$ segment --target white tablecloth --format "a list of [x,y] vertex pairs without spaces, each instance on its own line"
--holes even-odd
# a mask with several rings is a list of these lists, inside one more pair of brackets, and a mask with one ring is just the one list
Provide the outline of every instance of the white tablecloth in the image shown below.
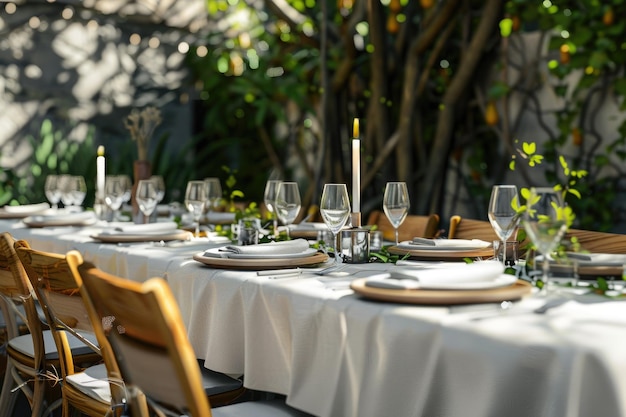
[[76,248],[103,270],[141,281],[155,275],[167,278],[177,298],[195,351],[210,369],[233,374],[244,374],[246,387],[285,394],[290,405],[320,416],[353,417],[407,416],[520,417],[622,417],[626,415],[626,303],[587,296],[577,301],[570,301],[541,315],[531,311],[546,301],[533,295],[504,312],[496,312],[493,306],[443,307],[413,306],[364,300],[346,287],[361,269],[387,269],[392,265],[353,265],[348,268],[352,275],[341,278],[321,277],[309,273],[277,279],[257,276],[255,272],[211,269],[194,261],[190,256],[203,248],[162,248],[147,244],[120,245],[97,243],[88,238],[94,229],[28,229],[10,222],[0,222],[0,228],[28,241],[37,249],[61,252]]

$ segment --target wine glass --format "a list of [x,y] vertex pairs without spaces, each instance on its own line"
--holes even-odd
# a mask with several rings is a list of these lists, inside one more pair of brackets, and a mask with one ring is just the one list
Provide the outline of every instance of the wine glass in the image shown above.
[[267,209],[272,215],[274,236],[278,236],[278,221],[275,204],[276,204],[276,199],[277,191],[278,187],[281,182],[280,180],[267,180],[264,193],[264,202]]
[[383,209],[387,217],[394,228],[395,232],[395,242],[397,246],[399,244],[398,229],[405,219],[408,214],[410,203],[407,186],[405,182],[388,182],[384,191],[383,204]]
[[509,237],[513,234],[519,223],[520,219],[520,214],[515,207],[519,205],[517,200],[518,196],[517,186],[513,185],[495,185],[492,188],[488,209],[488,217],[494,231],[502,242],[503,254],[503,263],[506,264],[506,243]]
[[218,207],[222,197],[222,190],[219,178],[212,177],[203,179],[207,188],[207,210],[210,211],[215,208]]
[[83,203],[86,196],[87,188],[85,180],[83,176],[72,176],[71,178],[72,184],[71,188],[73,204],[80,207]]
[[61,200],[62,191],[60,184],[60,176],[53,174],[47,176],[45,182],[44,189],[46,197],[51,204],[53,209],[58,209],[58,204]]
[[138,183],[135,198],[140,210],[144,214],[144,223],[149,223],[149,220],[157,205],[157,186],[154,180],[149,179],[145,180],[140,180]]
[[567,229],[567,222],[565,214],[565,206],[561,194],[552,188],[546,187],[540,187],[538,188],[531,188],[526,203],[526,208],[523,214],[523,225],[528,236],[535,246],[537,250],[543,255],[542,272],[543,289],[547,289],[549,270],[549,255],[557,248]]
[[185,198],[185,205],[192,215],[196,224],[195,229],[195,236],[198,237],[200,232],[200,219],[207,203],[207,185],[205,181],[199,180],[192,180],[187,183]]
[[276,212],[278,217],[287,229],[287,236],[289,239],[289,226],[297,217],[301,208],[301,202],[298,184],[295,182],[281,182],[277,188],[276,203]]
[[320,214],[333,235],[333,246],[336,264],[340,263],[339,256],[339,252],[337,246],[337,235],[341,229],[345,226],[350,214],[350,203],[347,189],[345,184],[325,184],[322,195],[320,205]]
[[124,180],[121,176],[111,175],[107,175],[105,179],[105,204],[112,210],[113,214],[112,218],[115,220],[119,217],[119,211],[124,201],[124,197],[126,190]]
[[127,175],[120,175],[121,181],[123,185],[124,190],[123,199],[123,203],[129,203],[132,197],[132,189],[133,185],[131,180],[129,176]]
[[60,192],[60,200],[63,205],[65,209],[69,208],[73,203],[72,183],[71,176],[67,174],[59,175],[58,181],[58,185]]
[[154,181],[154,182],[156,189],[157,195],[156,200],[157,198],[157,204],[161,203],[163,201],[165,194],[166,189],[165,187],[165,183],[163,177],[159,175],[154,175],[150,177],[150,180]]

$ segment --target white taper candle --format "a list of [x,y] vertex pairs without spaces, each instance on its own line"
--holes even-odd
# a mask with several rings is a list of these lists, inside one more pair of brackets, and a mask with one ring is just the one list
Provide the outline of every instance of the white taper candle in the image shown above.
[[96,191],[96,202],[104,202],[105,196],[105,166],[104,147],[100,145],[97,150],[97,156]]
[[355,117],[353,127],[352,154],[352,191],[353,195],[352,208],[353,213],[360,213],[360,151],[359,128],[359,119]]

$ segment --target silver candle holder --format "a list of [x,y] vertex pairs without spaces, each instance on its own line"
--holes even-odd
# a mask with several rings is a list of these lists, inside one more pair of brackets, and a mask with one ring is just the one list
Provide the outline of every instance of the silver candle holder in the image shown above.
[[369,229],[361,228],[361,212],[357,213],[352,213],[351,218],[352,228],[341,230],[341,251],[344,261],[343,262],[356,264],[369,262]]

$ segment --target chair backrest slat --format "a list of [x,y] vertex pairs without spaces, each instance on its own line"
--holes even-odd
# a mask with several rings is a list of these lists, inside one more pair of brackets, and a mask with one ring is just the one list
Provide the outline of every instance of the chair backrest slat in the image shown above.
[[123,377],[126,382],[139,388],[150,400],[170,409],[188,413],[191,417],[207,417],[211,415],[208,400],[204,391],[195,353],[189,341],[178,306],[166,282],[159,278],[153,278],[143,283],[138,283],[106,273],[85,262],[78,269],[91,302],[105,326],[105,330],[112,346]]
[[[25,322],[33,341],[34,360],[35,368],[43,370],[45,362],[45,352],[43,334],[44,325],[38,311],[35,293],[24,268],[14,248],[15,240],[8,231],[0,234],[0,264],[4,268],[3,273],[9,271],[11,275],[5,274],[0,287],[1,292],[6,304],[12,304],[11,310],[17,309],[23,311]],[[9,281],[11,276],[14,282]],[[17,334],[10,336],[12,337],[17,336]]]
[[[401,241],[411,240],[415,237],[433,238],[438,236],[440,219],[437,214],[432,214],[427,216],[423,215],[408,215],[405,220],[398,229],[399,239]],[[374,210],[368,215],[367,225],[376,225],[378,229],[383,232],[383,239],[390,241],[395,241],[395,230],[382,210]]]
[[[490,242],[495,241],[499,239],[489,221],[473,219],[463,218],[457,215],[453,215],[450,219],[448,238],[453,239],[478,239]],[[508,240],[515,240],[515,234]]]
[[580,229],[570,229],[566,234],[564,239],[567,241],[573,237],[577,238],[582,250],[597,253],[626,254],[626,235],[623,234],[584,230]]
[[[76,251],[70,251],[66,255],[41,251],[31,248],[26,241],[17,241],[14,246],[18,257],[21,261],[33,287],[43,305],[46,316],[50,323],[55,323],[55,329],[63,330],[72,334],[89,346],[96,352],[101,354],[106,367],[110,385],[113,404],[120,404],[126,399],[126,392],[111,348],[104,334],[99,318],[90,306],[82,288],[82,282],[76,270],[77,266],[83,263],[82,255]],[[71,353],[60,356],[61,373],[65,376],[75,373],[75,368]],[[94,345],[83,337],[82,332],[90,332],[95,334],[98,346]],[[62,339],[56,340],[60,334],[53,333],[58,346],[65,343]]]

